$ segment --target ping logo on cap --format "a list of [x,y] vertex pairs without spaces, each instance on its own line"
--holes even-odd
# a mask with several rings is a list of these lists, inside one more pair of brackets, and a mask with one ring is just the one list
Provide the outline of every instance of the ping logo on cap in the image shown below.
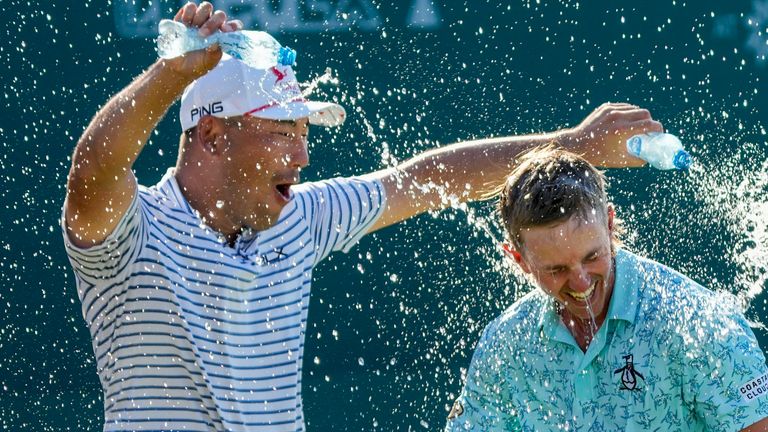
[[215,114],[223,111],[223,106],[221,101],[209,103],[207,106],[197,107],[194,108],[190,111],[191,119],[194,123],[196,117],[201,118],[202,116]]

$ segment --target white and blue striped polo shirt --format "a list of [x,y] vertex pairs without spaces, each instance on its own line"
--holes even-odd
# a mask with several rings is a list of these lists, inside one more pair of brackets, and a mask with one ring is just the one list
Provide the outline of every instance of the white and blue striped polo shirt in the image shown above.
[[301,394],[302,362],[312,268],[332,251],[347,251],[362,237],[383,212],[385,195],[380,182],[351,178],[303,184],[292,188],[293,196],[273,228],[240,236],[235,246],[230,248],[218,233],[204,225],[179,191],[171,169],[158,184],[151,188],[142,187],[117,228],[103,244],[87,249],[77,248],[64,236],[68,253],[74,268],[83,314],[91,332],[99,376],[104,391],[105,431],[137,430],[234,431],[295,431],[304,429]]

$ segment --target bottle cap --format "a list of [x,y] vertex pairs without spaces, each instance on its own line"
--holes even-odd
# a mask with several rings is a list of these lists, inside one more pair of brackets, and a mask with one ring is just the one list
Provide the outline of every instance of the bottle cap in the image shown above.
[[684,150],[679,150],[675,155],[673,160],[673,164],[676,168],[681,170],[689,168],[692,163],[692,158],[688,152]]
[[296,55],[297,57],[296,51],[290,48],[286,47],[280,47],[278,51],[277,58],[277,64],[284,66],[293,66],[296,60]]

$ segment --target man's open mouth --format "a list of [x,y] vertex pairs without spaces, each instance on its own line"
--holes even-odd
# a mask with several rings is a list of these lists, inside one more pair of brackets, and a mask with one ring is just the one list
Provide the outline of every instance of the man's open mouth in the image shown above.
[[598,283],[598,281],[594,281],[587,291],[581,293],[573,292],[569,292],[568,294],[572,297],[577,300],[584,301],[590,298],[592,294],[593,294]]
[[284,184],[279,184],[275,186],[277,190],[284,198],[288,199],[290,196],[289,192],[290,190],[291,185],[290,183],[286,183]]

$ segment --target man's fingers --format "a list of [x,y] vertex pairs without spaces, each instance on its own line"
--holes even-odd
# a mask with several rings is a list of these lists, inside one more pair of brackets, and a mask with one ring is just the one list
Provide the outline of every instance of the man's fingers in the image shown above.
[[608,106],[614,109],[622,110],[631,109],[635,109],[640,108],[636,105],[628,103],[622,103],[624,102],[620,103],[609,103]]
[[213,5],[207,1],[203,1],[199,6],[192,2],[186,3],[175,15],[174,20],[181,22],[190,27],[198,27],[200,37],[207,37],[219,30],[224,31],[234,31],[242,29],[242,22],[238,20],[228,21],[226,14],[222,11],[214,11]]
[[585,120],[585,122],[599,122],[603,119],[612,122],[620,119],[623,112],[641,109],[638,106],[626,103],[612,103],[608,102],[602,104],[589,115]]
[[244,25],[242,21],[238,20],[230,20],[232,21],[228,21],[221,27],[221,31],[226,32],[230,32],[242,30],[242,29]]
[[193,26],[202,28],[205,23],[209,20],[213,11],[213,5],[208,2],[202,2],[198,7],[191,24]]
[[641,127],[646,133],[649,132],[664,132],[664,130],[663,125],[659,122],[651,119],[643,122],[641,122]]
[[651,120],[651,115],[649,111],[645,109],[635,108],[636,109],[616,110],[612,112],[615,117],[624,121],[633,122],[647,120]]
[[205,48],[206,52],[211,53],[216,53],[217,51],[221,51],[221,48],[218,42],[216,42]]
[[179,10],[174,18],[174,20],[181,22],[188,26],[191,24],[194,17],[197,9],[197,5],[191,2],[188,2]]
[[206,37],[214,33],[222,28],[226,21],[227,17],[225,13],[220,10],[216,10],[210,17],[201,27],[199,32],[201,36]]
[[[642,134],[646,133],[655,132],[663,132],[664,130],[662,125],[660,122],[650,119],[646,119],[632,122],[626,130],[632,135]],[[616,131],[618,135],[619,131]]]
[[618,103],[606,102],[599,106],[596,111],[608,112],[617,110],[621,110],[636,109],[640,107],[632,104],[626,103]]

